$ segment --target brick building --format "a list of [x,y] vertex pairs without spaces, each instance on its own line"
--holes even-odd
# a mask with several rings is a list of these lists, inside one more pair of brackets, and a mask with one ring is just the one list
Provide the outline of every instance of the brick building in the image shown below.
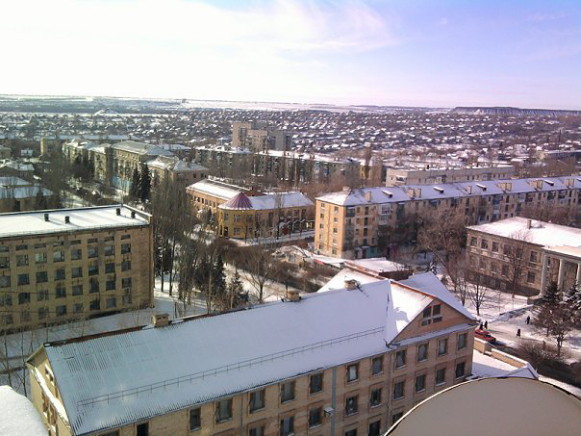
[[292,293],[285,301],[212,317],[198,318],[164,326],[136,328],[98,337],[45,344],[28,359],[33,403],[43,416],[51,435],[223,435],[351,435],[358,434],[379,435],[414,405],[436,392],[463,381],[471,374],[474,319],[432,274],[426,273],[401,282],[380,281],[300,298]]
[[122,205],[85,208],[52,210],[37,212],[10,213],[0,215],[0,331],[34,328],[107,313],[147,307],[153,303],[152,230],[149,215]]

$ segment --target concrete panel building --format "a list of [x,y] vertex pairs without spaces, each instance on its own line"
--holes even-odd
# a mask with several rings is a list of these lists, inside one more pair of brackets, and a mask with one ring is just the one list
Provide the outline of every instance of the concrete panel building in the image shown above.
[[123,205],[72,209],[49,210],[38,212],[0,214],[0,332],[32,328],[115,312],[148,307],[153,304],[153,266],[152,227],[150,223],[150,215]]
[[384,281],[303,297],[291,294],[286,301],[258,306],[251,309],[161,326],[131,329],[100,337],[45,344],[28,359],[33,403],[43,417],[51,435],[99,435],[118,436],[141,435],[264,435],[268,436],[365,434],[378,436],[415,405],[434,393],[463,381],[471,374],[474,319],[432,274],[425,274],[400,283]]

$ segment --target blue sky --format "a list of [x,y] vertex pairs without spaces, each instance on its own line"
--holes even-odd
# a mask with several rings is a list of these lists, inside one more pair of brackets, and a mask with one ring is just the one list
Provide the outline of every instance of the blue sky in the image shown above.
[[19,0],[0,4],[3,67],[0,71],[0,94],[27,94],[94,95],[350,104],[451,106],[464,105],[581,109],[581,1],[565,0],[537,1],[455,0],[251,0]]

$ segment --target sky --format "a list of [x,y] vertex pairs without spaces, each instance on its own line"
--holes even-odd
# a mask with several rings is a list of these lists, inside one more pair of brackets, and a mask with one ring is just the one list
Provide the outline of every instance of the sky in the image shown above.
[[575,0],[141,0],[9,0],[0,2],[2,57],[0,68],[0,94],[105,96],[306,103],[453,107],[458,106],[505,106],[558,109],[581,109],[581,1]]

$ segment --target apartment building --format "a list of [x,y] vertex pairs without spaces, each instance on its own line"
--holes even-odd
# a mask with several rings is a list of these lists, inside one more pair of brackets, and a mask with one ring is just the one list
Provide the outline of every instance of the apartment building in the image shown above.
[[205,179],[208,175],[208,169],[194,162],[182,160],[176,157],[170,156],[158,156],[157,158],[147,161],[146,164],[151,174],[152,184],[155,186],[167,179],[174,184],[184,188],[200,180]]
[[290,131],[274,128],[265,121],[255,121],[251,122],[232,122],[232,147],[237,148],[243,148],[251,150],[255,152],[261,152],[269,149],[273,149],[286,151],[291,150],[293,135]]
[[[320,254],[348,259],[382,256],[386,248],[386,240],[399,231],[399,225],[419,215],[431,215],[444,211],[454,210],[469,225],[491,222],[520,215],[524,212],[543,209],[554,213],[561,212],[579,217],[581,195],[581,176],[517,179],[510,180],[448,183],[429,185],[414,185],[357,189],[346,188],[342,191],[324,195],[316,198],[315,225],[315,248]],[[385,239],[380,245],[380,236]]]
[[484,181],[509,179],[516,174],[514,167],[509,165],[489,166],[455,167],[447,167],[443,168],[435,165],[426,164],[423,168],[386,168],[386,186],[396,186],[422,184],[446,183],[470,181]]
[[548,282],[555,281],[561,289],[567,289],[575,283],[581,283],[581,229],[563,226],[519,217],[515,217],[491,223],[467,227],[467,235],[468,279],[495,289],[508,290],[527,295],[536,295],[545,291]]
[[218,206],[217,223],[218,235],[222,237],[241,239],[249,239],[265,237],[279,237],[294,233],[300,233],[312,230],[314,222],[314,203],[303,194],[299,192],[286,192],[272,193],[253,196],[248,196],[241,192],[226,202]]
[[45,344],[27,360],[33,403],[42,415],[51,435],[101,435],[114,436],[143,435],[326,435],[379,435],[413,406],[436,392],[463,381],[471,374],[474,319],[433,274],[424,274],[402,282],[380,281],[300,298],[291,293],[286,300],[231,313],[167,324],[167,318],[152,326],[121,331],[95,338],[86,338]]
[[53,199],[53,195],[52,191],[41,187],[36,184],[17,177],[0,177],[0,213],[7,212],[33,210],[41,207],[43,203],[50,203]]
[[149,307],[153,303],[152,230],[149,215],[123,205],[0,214],[0,331],[26,329],[114,312]]
[[217,207],[243,192],[247,195],[252,195],[249,189],[236,185],[231,184],[219,179],[209,178],[197,182],[190,185],[186,188],[186,192],[191,199],[192,208],[195,213],[200,214],[205,213],[209,217],[215,217],[218,211]]

